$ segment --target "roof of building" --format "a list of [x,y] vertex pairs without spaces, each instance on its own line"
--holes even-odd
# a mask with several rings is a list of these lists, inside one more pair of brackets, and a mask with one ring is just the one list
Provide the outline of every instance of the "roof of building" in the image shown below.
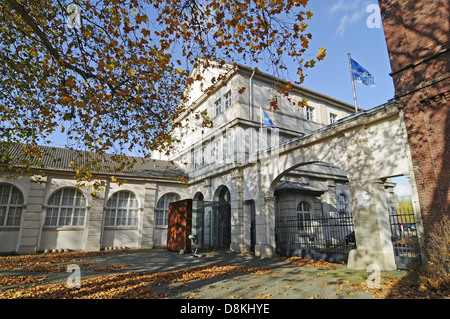
[[[145,178],[173,178],[186,177],[186,173],[181,166],[172,161],[149,159],[131,156],[126,156],[126,159],[134,162],[133,167],[125,167],[123,170],[117,171],[119,163],[113,159],[118,155],[108,154],[101,156],[92,152],[82,151],[71,149],[46,146],[40,145],[36,147],[41,151],[41,156],[33,161],[36,164],[31,167],[38,169],[75,172],[76,163],[91,162],[94,158],[101,159],[102,164],[95,172],[98,174],[106,174],[120,176],[124,175],[129,176]],[[11,164],[16,167],[23,166],[25,145],[16,144],[8,147],[2,147],[0,155],[6,155],[9,159],[3,162],[4,165]]]

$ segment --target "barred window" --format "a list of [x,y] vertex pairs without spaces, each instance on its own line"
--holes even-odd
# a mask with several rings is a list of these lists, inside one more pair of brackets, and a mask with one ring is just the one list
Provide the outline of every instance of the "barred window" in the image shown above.
[[105,226],[136,226],[138,223],[138,202],[136,196],[132,192],[126,191],[118,191],[111,196],[108,200],[106,205],[105,222]]
[[175,202],[179,200],[180,200],[180,196],[178,194],[174,193],[168,193],[170,194],[166,194],[160,198],[157,204],[156,210],[155,213],[155,225],[158,226],[167,226],[168,224],[168,215],[169,205],[171,202]]
[[80,190],[73,188],[64,188],[55,192],[49,199],[47,205],[45,221],[44,226],[83,226],[85,221],[86,209],[86,200],[83,194]]
[[12,185],[6,184],[0,184],[0,226],[9,226],[18,227],[20,224],[20,222],[24,200],[23,196],[20,190],[16,187]]
[[303,231],[307,229],[310,226],[311,220],[310,205],[305,201],[303,201],[298,204],[297,209],[297,227],[299,231]]

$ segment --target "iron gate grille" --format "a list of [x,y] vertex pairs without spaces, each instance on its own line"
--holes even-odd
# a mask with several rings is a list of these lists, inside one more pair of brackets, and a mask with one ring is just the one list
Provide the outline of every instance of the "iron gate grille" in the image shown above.
[[354,224],[353,215],[349,212],[344,213],[334,213],[337,215],[332,217],[319,216],[311,214],[306,220],[301,214],[294,216],[281,216],[276,218],[275,223],[275,232],[277,249],[277,253],[283,256],[297,256],[341,262],[347,260],[349,251],[356,248],[356,243],[354,231]]
[[198,240],[198,248],[203,249],[228,249],[231,242],[231,207],[228,202],[218,201],[193,201],[192,220],[192,234],[197,236]]
[[418,258],[421,258],[415,218],[414,213],[412,209],[393,209],[390,214],[390,218],[391,232],[395,258],[397,267],[405,269],[410,262]]

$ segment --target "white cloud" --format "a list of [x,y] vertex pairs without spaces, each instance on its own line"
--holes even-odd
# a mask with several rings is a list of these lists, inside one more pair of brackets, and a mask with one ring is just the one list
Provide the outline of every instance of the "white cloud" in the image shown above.
[[411,191],[409,186],[405,185],[397,185],[394,189],[395,194],[399,197],[407,197],[411,196]]
[[341,17],[339,25],[336,30],[336,34],[341,37],[343,37],[346,29],[349,25],[354,24],[360,21],[364,18],[367,13],[367,6],[371,3],[367,1],[362,2],[361,0],[356,0],[352,1],[346,0],[340,0],[332,6],[329,11],[330,15],[336,14],[340,12],[347,12]]

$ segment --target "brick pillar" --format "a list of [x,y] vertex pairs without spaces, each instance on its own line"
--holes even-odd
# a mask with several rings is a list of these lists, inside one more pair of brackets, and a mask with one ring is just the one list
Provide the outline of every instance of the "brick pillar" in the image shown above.
[[379,0],[384,29],[392,71],[396,98],[400,108],[403,108],[414,173],[425,232],[431,227],[434,222],[440,220],[443,214],[449,214],[450,200],[450,115],[449,111],[450,103],[450,29],[449,14],[450,6],[448,0]]

